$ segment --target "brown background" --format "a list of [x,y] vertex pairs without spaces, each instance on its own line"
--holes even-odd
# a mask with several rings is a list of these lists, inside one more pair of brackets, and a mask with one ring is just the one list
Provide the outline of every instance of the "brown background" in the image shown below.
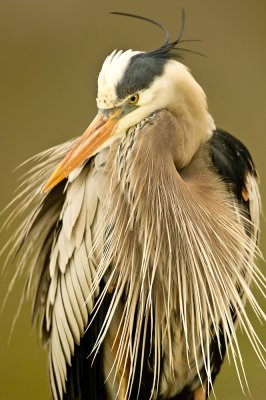
[[[266,36],[266,2],[262,0],[249,1],[241,0],[166,0],[162,1],[142,0],[106,0],[0,0],[0,147],[0,182],[1,188],[0,209],[12,199],[12,194],[17,185],[18,174],[11,173],[17,165],[35,153],[77,135],[83,131],[95,113],[96,78],[103,59],[115,48],[145,50],[156,48],[162,41],[162,35],[157,29],[142,22],[108,15],[108,11],[117,10],[141,14],[159,20],[167,26],[174,37],[179,30],[181,6],[186,9],[187,20],[184,39],[202,39],[201,43],[192,43],[189,47],[206,54],[207,58],[191,55],[187,56],[185,61],[207,93],[210,110],[217,124],[233,133],[246,143],[253,155],[260,173],[262,194],[265,199],[265,114],[266,86],[265,82],[266,64],[265,40]],[[41,349],[36,334],[30,330],[30,304],[24,308],[13,335],[11,345],[7,344],[12,319],[15,313],[20,291],[15,290],[0,319],[0,400],[49,399],[45,354]],[[253,400],[262,400],[266,398],[266,375],[243,335],[239,332],[240,340]],[[226,364],[217,381],[216,392],[218,399],[236,400],[246,398],[241,391],[234,369]],[[0,303],[9,279],[0,278]],[[265,328],[254,322],[261,337],[265,341]],[[265,225],[263,221],[261,243],[265,253]],[[1,247],[8,236],[5,232],[1,237]]]

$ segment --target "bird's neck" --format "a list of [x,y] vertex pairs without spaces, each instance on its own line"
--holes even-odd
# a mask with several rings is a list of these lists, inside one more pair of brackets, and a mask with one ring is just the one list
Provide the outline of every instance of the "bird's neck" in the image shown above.
[[114,158],[114,170],[118,179],[123,187],[133,188],[146,187],[150,186],[151,180],[154,187],[160,184],[161,179],[166,179],[168,174],[173,175],[173,171],[184,169],[191,161],[194,156],[203,143],[208,140],[210,135],[209,131],[213,123],[210,116],[206,113],[206,120],[210,119],[210,128],[207,121],[205,131],[202,135],[192,126],[188,116],[184,116],[183,119],[179,118],[171,112],[164,110],[159,111],[159,112],[152,114],[135,127],[129,130],[122,138],[116,148],[115,153],[110,157],[113,163]]

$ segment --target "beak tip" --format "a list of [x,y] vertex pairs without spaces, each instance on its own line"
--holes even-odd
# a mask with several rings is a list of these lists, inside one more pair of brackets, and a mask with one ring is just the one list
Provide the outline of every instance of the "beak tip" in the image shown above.
[[48,186],[46,182],[41,189],[41,193],[46,194],[50,191],[49,184]]
[[42,192],[46,194],[50,191],[59,183],[66,177],[65,174],[63,174],[57,170],[50,176],[50,177],[43,186],[42,188]]
[[43,194],[47,194],[53,187],[53,184],[52,186],[49,179],[43,186],[41,189],[41,191]]

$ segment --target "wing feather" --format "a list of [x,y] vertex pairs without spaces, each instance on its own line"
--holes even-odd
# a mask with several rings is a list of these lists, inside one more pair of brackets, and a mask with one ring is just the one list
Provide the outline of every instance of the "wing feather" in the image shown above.
[[66,359],[67,363],[67,364],[71,365],[71,349],[72,351],[72,355],[74,351],[74,342],[69,327],[65,318],[60,317],[60,311],[62,315],[64,313],[64,309],[63,309],[61,300],[61,296],[57,296],[59,297],[58,304],[58,308],[59,312],[55,313],[54,312],[56,327],[57,325],[57,329],[60,333],[60,338],[65,359]]
[[[57,302],[57,307],[55,310],[56,317],[61,320],[65,331],[68,343],[69,350],[72,356],[74,353],[75,344],[74,342],[74,338],[67,316],[67,309],[63,300],[62,279],[60,283],[59,281],[58,295],[56,300]],[[67,355],[68,353],[68,358],[66,359],[70,359],[69,365],[71,365],[71,360],[69,356],[69,352],[66,350]]]
[[[59,398],[56,383],[57,379],[59,381],[55,372],[53,361],[53,357],[51,353],[49,353],[48,360],[49,369],[50,385],[53,399],[58,400]],[[62,395],[61,396],[62,398]]]
[[[80,216],[81,210],[83,203],[85,186],[83,182],[77,186],[76,184],[72,185],[70,184],[67,191],[66,204],[64,213],[63,218],[64,221],[63,226],[63,230],[68,240],[72,240],[70,239],[73,238],[73,229],[76,223]],[[83,178],[79,176],[78,182]]]
[[[62,379],[60,375],[60,368],[58,360],[57,362],[57,357],[56,352],[57,351],[53,351],[51,354],[52,368],[54,369],[52,369],[55,382],[55,386],[59,394],[59,398],[62,398],[63,392],[63,386]],[[51,344],[54,348],[56,350],[57,350],[58,350],[56,344],[55,335],[55,331],[54,334],[52,337]],[[55,398],[57,399],[58,397],[56,396]]]
[[62,301],[64,305],[68,322],[74,339],[75,343],[79,344],[80,338],[79,328],[77,320],[73,310],[71,301],[70,300],[68,291],[66,283],[65,275],[62,274],[61,279],[62,297]]
[[75,318],[78,325],[79,331],[79,337],[83,336],[84,329],[82,316],[81,312],[74,287],[75,287],[76,282],[72,280],[72,272],[74,267],[73,264],[72,259],[69,266],[69,268],[64,275],[69,298]]
[[78,275],[80,275],[80,270],[83,268],[82,265],[78,264],[75,263],[74,258],[71,263],[70,272],[73,286],[77,301],[79,310],[80,310],[83,322],[82,331],[82,335],[86,327],[88,322],[88,315],[85,303],[85,299],[82,292],[79,279],[78,280]]
[[69,261],[73,255],[74,247],[70,240],[68,240],[63,230],[62,229],[58,238],[58,245],[59,251],[58,249],[59,255],[59,268],[61,273],[65,273],[65,271]]
[[56,243],[52,252],[51,251],[49,267],[50,277],[53,278],[56,271],[56,267],[58,262],[58,244]]
[[[85,307],[86,306],[85,301],[86,303],[86,297],[90,291],[91,285],[89,286],[86,276],[84,268],[84,263],[83,265],[82,260],[79,253],[75,252],[73,261],[76,269],[78,269],[78,271],[76,273],[79,284],[82,292],[83,300],[83,307]],[[88,310],[89,312],[92,310],[87,307],[87,312]],[[90,269],[88,268],[87,268],[88,270]],[[87,324],[88,323],[84,324],[87,325]]]
[[[92,301],[87,301],[87,298],[88,294],[86,293],[90,293],[91,288],[93,283],[92,274],[92,269],[91,265],[88,269],[88,263],[93,264],[92,263],[88,258],[85,243],[83,242],[80,247],[78,255],[75,253],[76,258],[77,256],[79,257],[79,261],[83,267],[84,268],[80,270],[83,270],[85,275],[86,280],[88,289],[90,289],[86,292],[85,293],[85,298],[87,306],[91,312],[93,306]],[[85,286],[85,281],[84,284]]]
[[59,273],[57,269],[53,277],[53,278],[50,282],[49,290],[48,291],[48,295],[46,301],[46,314],[45,312],[46,320],[46,325],[47,331],[49,331],[51,326],[52,314],[52,308],[54,304],[55,300],[56,293],[58,285],[59,279],[58,281]]
[[[67,383],[71,393],[76,393],[77,388],[81,386],[76,369],[68,376],[76,351],[79,355],[78,347],[90,321],[95,299],[99,294],[101,288],[94,282],[97,274],[97,265],[93,245],[95,241],[97,218],[101,217],[101,198],[104,194],[103,181],[103,171],[106,160],[107,152],[93,158],[69,181],[65,179],[46,195],[40,190],[57,165],[65,156],[73,145],[76,140],[57,146],[42,153],[31,160],[34,165],[24,177],[24,181],[20,186],[20,192],[5,211],[9,216],[6,224],[9,226],[20,218],[24,218],[21,225],[2,251],[9,251],[7,263],[15,253],[19,267],[11,284],[20,276],[25,269],[29,268],[25,297],[31,289],[35,293],[32,317],[34,322],[38,322],[41,328],[41,334],[48,347],[48,357],[49,371],[52,395],[55,400],[63,399]],[[91,374],[90,381],[99,375],[99,371],[94,369],[90,373],[91,364],[84,361],[86,378]],[[98,329],[97,320],[93,329]],[[27,267],[30,259],[31,265]]]
[[95,181],[95,177],[93,173],[92,171],[92,173],[87,175],[87,178],[85,184],[85,197],[86,199],[90,199],[90,206],[86,208],[87,213],[86,214],[86,226],[88,230],[92,225],[95,217],[97,205],[98,203],[98,197],[94,195],[97,193],[97,186]]
[[[94,170],[95,164],[91,161],[74,180],[68,183],[65,201],[60,216],[61,228],[56,238],[51,254],[50,279],[51,279],[47,303],[47,323],[51,324],[52,314],[55,319],[50,327],[51,335],[50,353],[57,352],[61,354],[52,357],[50,376],[55,380],[55,386],[58,390],[60,400],[65,387],[65,383],[67,379],[67,365],[71,365],[71,357],[75,351],[75,346],[79,345],[89,322],[89,317],[93,309],[94,299],[99,293],[99,288],[95,283],[97,271],[93,245],[93,239],[97,233],[97,219],[100,218],[101,211],[99,195],[97,189]],[[60,377],[56,371],[57,367],[60,371]],[[61,368],[64,360],[65,367]],[[100,163],[102,169],[103,162]]]
[[[53,322],[53,330],[52,341],[52,345],[55,351],[53,353],[54,361],[54,365],[56,364],[58,367],[59,374],[62,387],[62,390],[65,386],[66,366],[64,355],[62,349],[61,343],[59,338],[59,334],[58,327],[56,323],[56,319],[54,317]],[[60,332],[60,336],[61,338],[61,334]]]

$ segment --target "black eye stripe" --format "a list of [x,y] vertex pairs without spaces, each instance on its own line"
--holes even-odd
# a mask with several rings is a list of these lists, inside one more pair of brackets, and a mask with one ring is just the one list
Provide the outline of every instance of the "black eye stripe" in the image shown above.
[[161,76],[163,73],[164,67],[167,62],[167,59],[159,59],[151,57],[144,53],[136,55],[132,57],[126,70],[122,78],[118,83],[116,87],[116,91],[118,99],[124,99],[132,93],[138,92],[150,86],[156,77]]

